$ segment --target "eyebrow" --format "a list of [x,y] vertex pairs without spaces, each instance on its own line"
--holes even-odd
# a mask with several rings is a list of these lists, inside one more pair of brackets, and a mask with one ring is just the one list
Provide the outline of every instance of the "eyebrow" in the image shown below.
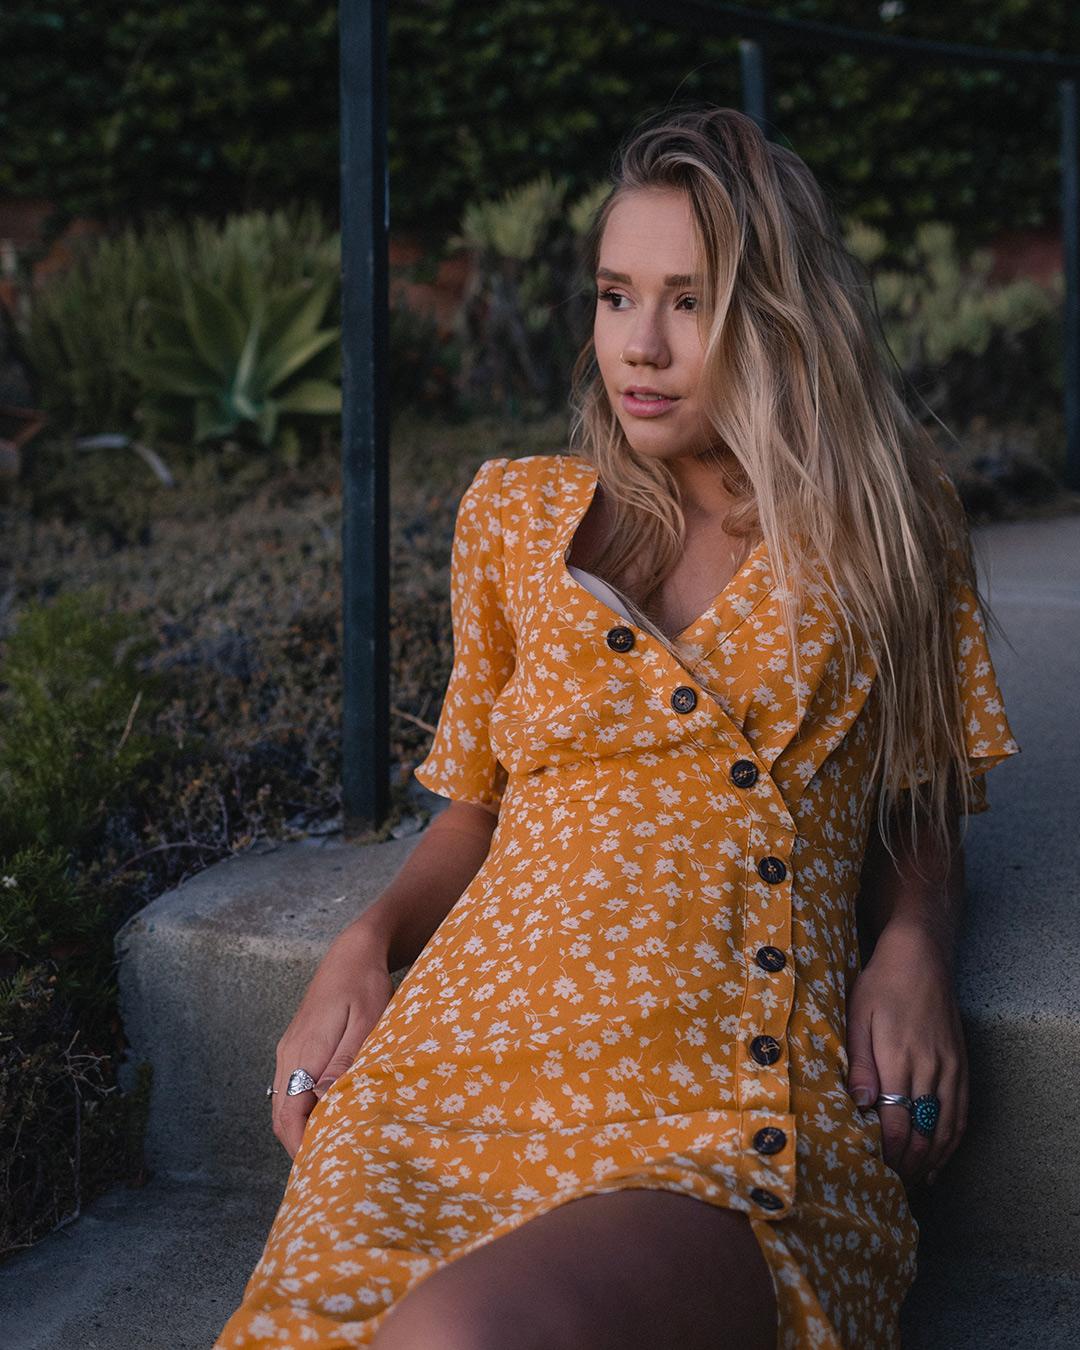
[[[700,279],[697,275],[692,276],[688,274],[670,274],[664,278],[664,287],[677,287],[697,284]],[[597,279],[602,279],[625,284],[632,284],[630,276],[602,267],[597,269],[596,275]]]

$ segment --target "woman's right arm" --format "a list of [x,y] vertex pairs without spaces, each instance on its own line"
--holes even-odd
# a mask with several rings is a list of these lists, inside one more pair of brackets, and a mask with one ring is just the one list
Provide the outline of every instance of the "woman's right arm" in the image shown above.
[[432,820],[402,867],[378,900],[353,921],[341,936],[358,934],[373,944],[392,972],[413,963],[473,878],[486,858],[498,816],[493,810],[470,802],[453,801]]
[[[355,1062],[362,1046],[394,994],[391,972],[412,964],[480,868],[488,852],[498,815],[484,806],[454,800],[428,826],[398,872],[374,904],[346,926],[333,941],[314,976],[295,1015],[278,1044],[272,1129],[292,1158],[296,1156],[310,1111],[335,1079]],[[290,1072],[301,1066],[316,1080],[316,1089],[290,1097],[285,1094]]]

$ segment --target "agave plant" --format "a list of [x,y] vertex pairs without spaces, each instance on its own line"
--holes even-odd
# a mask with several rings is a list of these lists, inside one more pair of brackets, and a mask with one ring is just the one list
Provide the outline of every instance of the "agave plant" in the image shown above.
[[307,277],[270,291],[251,260],[237,248],[219,283],[177,272],[177,304],[147,298],[144,302],[152,348],[129,357],[130,370],[143,386],[145,420],[181,426],[199,443],[232,437],[253,437],[266,449],[275,447],[280,417],[287,414],[337,415],[341,407],[339,328],[320,328],[338,281],[335,274],[315,281]]

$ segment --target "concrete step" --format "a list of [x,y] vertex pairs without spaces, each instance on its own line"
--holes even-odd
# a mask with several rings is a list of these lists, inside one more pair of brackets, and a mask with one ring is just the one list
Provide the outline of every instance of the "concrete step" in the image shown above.
[[[207,1350],[240,1300],[281,1196],[278,1189],[154,1178],[141,1191],[118,1187],[96,1201],[75,1223],[0,1266],[0,1322],[4,1350]],[[908,1350],[1075,1350],[1080,1322],[1080,1277],[1048,1274],[1038,1267],[990,1265],[959,1253],[920,1272],[902,1312],[903,1345]]]
[[233,1309],[239,1304],[247,1278],[257,1262],[281,1195],[281,1188],[267,1185],[180,1182],[156,1176],[141,1190],[117,1186],[90,1205],[75,1222],[0,1265],[0,1341],[6,1350],[208,1350]]
[[133,1085],[136,1066],[146,1059],[154,1066],[145,1159],[151,1170],[179,1180],[267,1182],[284,1186],[290,1159],[270,1128],[271,1110],[265,1087],[274,1079],[276,1047],[332,939],[383,891],[417,841],[415,836],[367,846],[345,845],[337,835],[255,850],[224,861],[192,877],[133,916],[116,937],[122,1022],[131,1047],[119,1075],[125,1091]]

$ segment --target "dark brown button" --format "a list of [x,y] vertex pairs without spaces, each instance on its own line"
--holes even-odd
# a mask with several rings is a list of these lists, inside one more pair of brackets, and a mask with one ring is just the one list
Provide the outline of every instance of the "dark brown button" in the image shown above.
[[756,960],[761,967],[771,972],[780,971],[786,964],[786,954],[779,948],[772,946],[763,946],[756,952]]
[[779,1042],[771,1036],[763,1034],[756,1037],[750,1042],[750,1050],[752,1055],[760,1065],[771,1065],[779,1059],[782,1052]]
[[635,644],[635,636],[632,630],[628,627],[620,625],[612,628],[607,634],[606,640],[609,647],[614,651],[623,652],[630,650]]
[[778,1196],[772,1192],[759,1187],[751,1189],[750,1196],[755,1202],[764,1208],[770,1210],[777,1210],[783,1207],[784,1201]]
[[671,705],[678,712],[685,713],[693,710],[697,702],[697,693],[692,687],[683,685],[676,688],[671,695]]
[[737,787],[748,788],[754,785],[758,777],[758,768],[752,761],[744,758],[735,761],[731,766],[730,775],[732,781]]
[[785,1147],[787,1140],[786,1132],[776,1127],[763,1127],[755,1133],[753,1141],[755,1149],[761,1153],[769,1155],[777,1153]]
[[787,874],[787,868],[783,861],[775,856],[770,855],[759,860],[757,869],[762,878],[771,884],[777,884],[783,881]]

